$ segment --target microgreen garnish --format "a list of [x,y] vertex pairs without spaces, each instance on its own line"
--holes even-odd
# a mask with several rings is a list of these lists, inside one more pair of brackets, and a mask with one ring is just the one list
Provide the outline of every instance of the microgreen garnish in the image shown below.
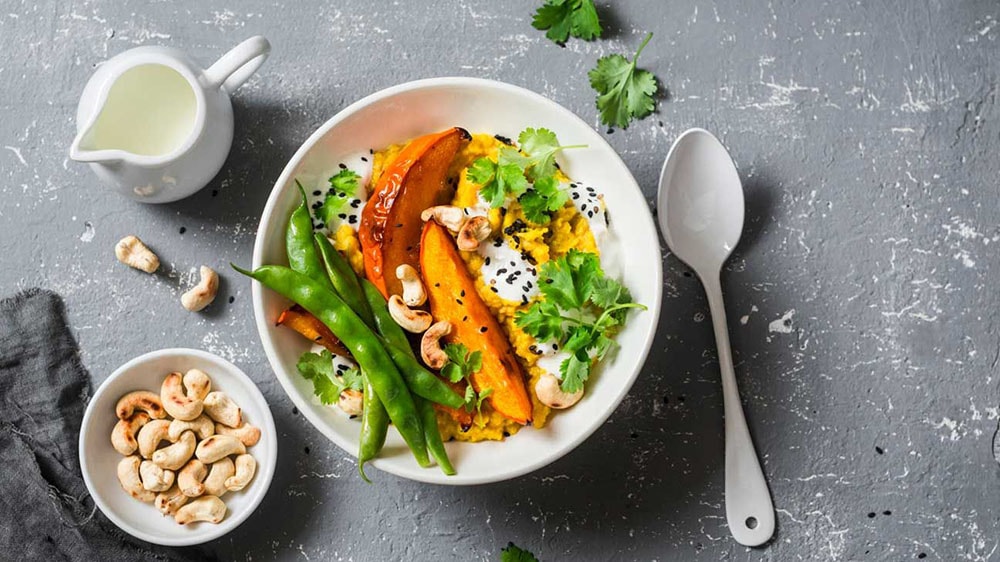
[[333,357],[330,351],[323,350],[319,353],[306,352],[300,358],[296,366],[301,375],[312,382],[314,393],[324,405],[330,405],[338,402],[340,394],[345,390],[354,390],[361,391],[363,387],[361,372],[355,367],[343,370],[339,374],[335,372],[333,365]]
[[533,27],[540,30],[548,30],[545,36],[556,43],[561,45],[565,43],[570,35],[588,41],[601,36],[602,30],[599,19],[593,0],[547,0],[545,4],[536,11],[532,23]]
[[560,364],[561,389],[569,393],[578,392],[590,375],[593,361],[602,359],[612,348],[614,343],[611,337],[624,322],[629,308],[646,309],[642,304],[633,303],[629,290],[617,281],[605,276],[597,255],[573,249],[558,259],[547,262],[539,268],[539,288],[544,298],[536,302],[526,311],[518,312],[515,319],[517,325],[540,342],[554,341],[570,356]]
[[596,104],[600,114],[601,122],[610,126],[627,127],[630,121],[650,115],[655,107],[654,97],[658,89],[656,77],[648,71],[636,68],[636,64],[640,54],[651,38],[653,33],[648,33],[631,61],[620,54],[612,54],[599,59],[595,68],[588,73],[591,85],[598,93]]

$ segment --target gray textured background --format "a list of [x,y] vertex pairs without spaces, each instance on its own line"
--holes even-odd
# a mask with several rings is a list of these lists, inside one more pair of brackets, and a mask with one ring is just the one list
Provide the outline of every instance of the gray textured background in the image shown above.
[[[528,25],[538,1],[306,2],[5,1],[0,12],[0,293],[41,285],[61,292],[95,384],[133,355],[161,347],[192,346],[220,353],[250,372],[270,401],[281,435],[278,474],[260,510],[236,531],[210,547],[235,559],[374,560],[493,560],[511,539],[547,560],[911,560],[996,560],[1000,533],[1000,472],[990,449],[998,415],[998,325],[1000,126],[996,96],[1000,7],[995,1],[645,1],[599,2],[608,32],[604,41],[556,47]],[[665,297],[658,337],[640,379],[610,421],[576,451],[540,472],[507,483],[460,489],[415,484],[379,473],[374,487],[356,478],[351,459],[296,415],[266,364],[253,323],[247,282],[227,274],[218,302],[205,314],[186,313],[177,298],[199,264],[248,263],[258,217],[273,182],[297,146],[322,122],[359,97],[402,81],[442,75],[469,75],[503,80],[541,92],[598,125],[585,73],[601,54],[633,51],[647,29],[656,32],[641,61],[671,92],[656,115],[608,136],[651,199],[669,143],[685,128],[702,125],[718,133],[734,153],[747,189],[748,221],[743,243],[724,276],[737,368],[748,415],[778,509],[777,538],[764,549],[743,549],[728,537],[723,510],[721,397],[707,308],[697,281],[673,258],[665,257]],[[235,97],[237,139],[225,169],[205,191],[177,204],[143,207],[100,188],[86,167],[67,161],[78,95],[97,62],[140,43],[169,44],[186,50],[207,65],[232,45],[253,34],[265,34],[274,45],[271,60]],[[152,278],[124,268],[113,258],[112,245],[129,232],[148,240],[166,264],[165,273]]]

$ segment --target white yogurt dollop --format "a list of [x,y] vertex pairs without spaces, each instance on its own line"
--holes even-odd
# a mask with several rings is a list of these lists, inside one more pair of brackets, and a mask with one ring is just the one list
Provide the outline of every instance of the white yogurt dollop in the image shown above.
[[[360,216],[368,197],[367,187],[371,180],[372,174],[372,161],[373,157],[369,152],[354,154],[344,158],[338,165],[336,169],[325,175],[316,177],[311,181],[307,182],[305,177],[299,179],[305,189],[308,205],[313,218],[314,228],[321,231],[325,229],[332,235],[341,224],[349,224],[356,232],[360,225]],[[321,224],[315,216],[328,194],[335,192],[328,179],[345,169],[349,169],[359,176],[358,189],[354,197],[351,197],[340,216],[335,218],[334,228],[330,229],[331,225]]]
[[505,237],[501,236],[494,240],[481,243],[477,251],[484,260],[481,270],[484,283],[495,293],[503,299],[516,302],[526,303],[539,294],[538,285],[538,273],[536,268],[516,250],[510,246]]

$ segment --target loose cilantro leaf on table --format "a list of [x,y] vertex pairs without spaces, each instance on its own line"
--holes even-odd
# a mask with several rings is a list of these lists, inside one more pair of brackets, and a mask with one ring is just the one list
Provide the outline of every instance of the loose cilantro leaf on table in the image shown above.
[[328,180],[332,189],[326,196],[322,205],[316,212],[317,218],[332,231],[331,226],[340,220],[339,215],[349,212],[351,200],[356,197],[359,185],[360,176],[350,169],[343,169]]
[[588,73],[591,85],[598,93],[596,104],[599,111],[602,123],[610,126],[627,127],[630,121],[650,115],[655,107],[654,96],[658,88],[656,79],[653,74],[645,70],[637,69],[636,64],[640,54],[651,38],[653,33],[648,33],[631,61],[619,54],[608,55],[599,59],[596,67]]
[[555,341],[570,356],[560,364],[561,389],[572,394],[581,389],[590,375],[593,361],[602,359],[614,345],[612,337],[618,327],[624,323],[629,308],[646,309],[643,305],[633,303],[629,291],[617,281],[606,277],[596,254],[582,252],[574,249],[558,259],[547,262],[539,268],[539,288],[544,298],[536,302],[526,311],[517,312],[515,323],[539,342]]
[[501,550],[500,562],[539,562],[539,560],[530,552],[515,545],[514,543],[510,542],[507,546]]
[[300,358],[296,366],[301,375],[312,382],[314,393],[324,405],[336,404],[340,395],[344,390],[362,390],[363,386],[361,372],[356,368],[347,369],[339,376],[335,373],[333,365],[333,357],[330,351],[324,349],[319,353],[306,352]]
[[602,30],[599,19],[593,0],[547,0],[545,4],[536,11],[532,23],[533,27],[540,30],[548,30],[545,36],[556,43],[561,45],[565,43],[570,35],[588,41],[601,36]]

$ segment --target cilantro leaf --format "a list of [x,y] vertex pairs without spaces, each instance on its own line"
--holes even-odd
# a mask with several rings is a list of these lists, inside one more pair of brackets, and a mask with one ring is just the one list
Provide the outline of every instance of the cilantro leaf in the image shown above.
[[557,169],[555,158],[556,154],[564,149],[582,148],[587,145],[575,145],[561,146],[554,132],[545,128],[527,128],[517,137],[521,150],[528,155],[527,163],[530,167],[528,174],[529,179],[536,181],[541,178],[547,178],[554,175]]
[[562,45],[566,42],[570,35],[588,41],[601,36],[602,30],[597,12],[593,0],[549,0],[538,9],[533,17],[532,26],[540,30],[547,30],[546,37],[558,44]]
[[616,305],[631,302],[631,296],[628,290],[622,284],[615,280],[607,277],[601,277],[593,280],[590,298],[591,302],[596,306],[600,308],[609,308]]
[[480,192],[484,199],[494,208],[502,206],[508,194],[516,197],[526,191],[528,183],[522,167],[512,162],[504,162],[503,157],[499,164],[484,156],[474,161],[465,174],[468,180],[481,186]]
[[531,552],[516,546],[513,542],[509,542],[507,546],[501,550],[500,562],[540,562]]
[[538,341],[561,340],[563,335],[562,326],[563,322],[557,306],[553,303],[542,300],[534,303],[526,312],[522,311],[517,312],[515,321],[517,325]]
[[[341,391],[351,387],[335,375],[333,365],[333,357],[330,351],[322,350],[319,354],[307,352],[302,355],[296,365],[297,369],[302,376],[312,382],[314,393],[324,405],[337,404]],[[357,373],[357,380],[360,381],[360,373]],[[360,382],[356,389],[361,390]]]
[[560,366],[561,380],[560,388],[565,392],[570,393],[575,393],[582,389],[584,384],[589,377],[592,363],[588,355],[584,354],[585,359],[581,359],[578,354],[573,354],[562,362]]
[[359,186],[360,176],[350,169],[343,169],[328,180],[333,191],[328,192],[321,206],[316,212],[316,217],[325,224],[329,230],[334,230],[331,226],[342,220],[339,216],[349,211],[351,199],[356,196]]
[[569,200],[568,192],[560,189],[558,180],[553,176],[537,180],[519,199],[526,218],[536,224],[544,224],[551,220],[551,214],[562,208]]
[[590,297],[594,280],[603,276],[598,257],[594,254],[571,249],[566,255],[556,260],[551,260],[542,265],[540,269],[541,280],[539,288],[543,295],[564,310],[575,310],[581,308]]
[[649,32],[630,62],[621,54],[608,55],[599,59],[596,67],[588,73],[591,85],[598,94],[596,104],[600,114],[601,122],[610,126],[627,127],[630,121],[650,115],[655,107],[654,96],[658,89],[657,80],[650,72],[636,68],[636,63],[643,49],[652,36]]
[[356,367],[352,367],[342,372],[341,376],[345,390],[350,390],[363,391],[364,385],[363,377],[360,370]]
[[456,343],[446,345],[443,350],[450,360],[441,370],[441,373],[452,382],[456,383],[466,378],[479,371],[482,367],[482,352],[478,350],[470,353],[468,349],[464,344]]

